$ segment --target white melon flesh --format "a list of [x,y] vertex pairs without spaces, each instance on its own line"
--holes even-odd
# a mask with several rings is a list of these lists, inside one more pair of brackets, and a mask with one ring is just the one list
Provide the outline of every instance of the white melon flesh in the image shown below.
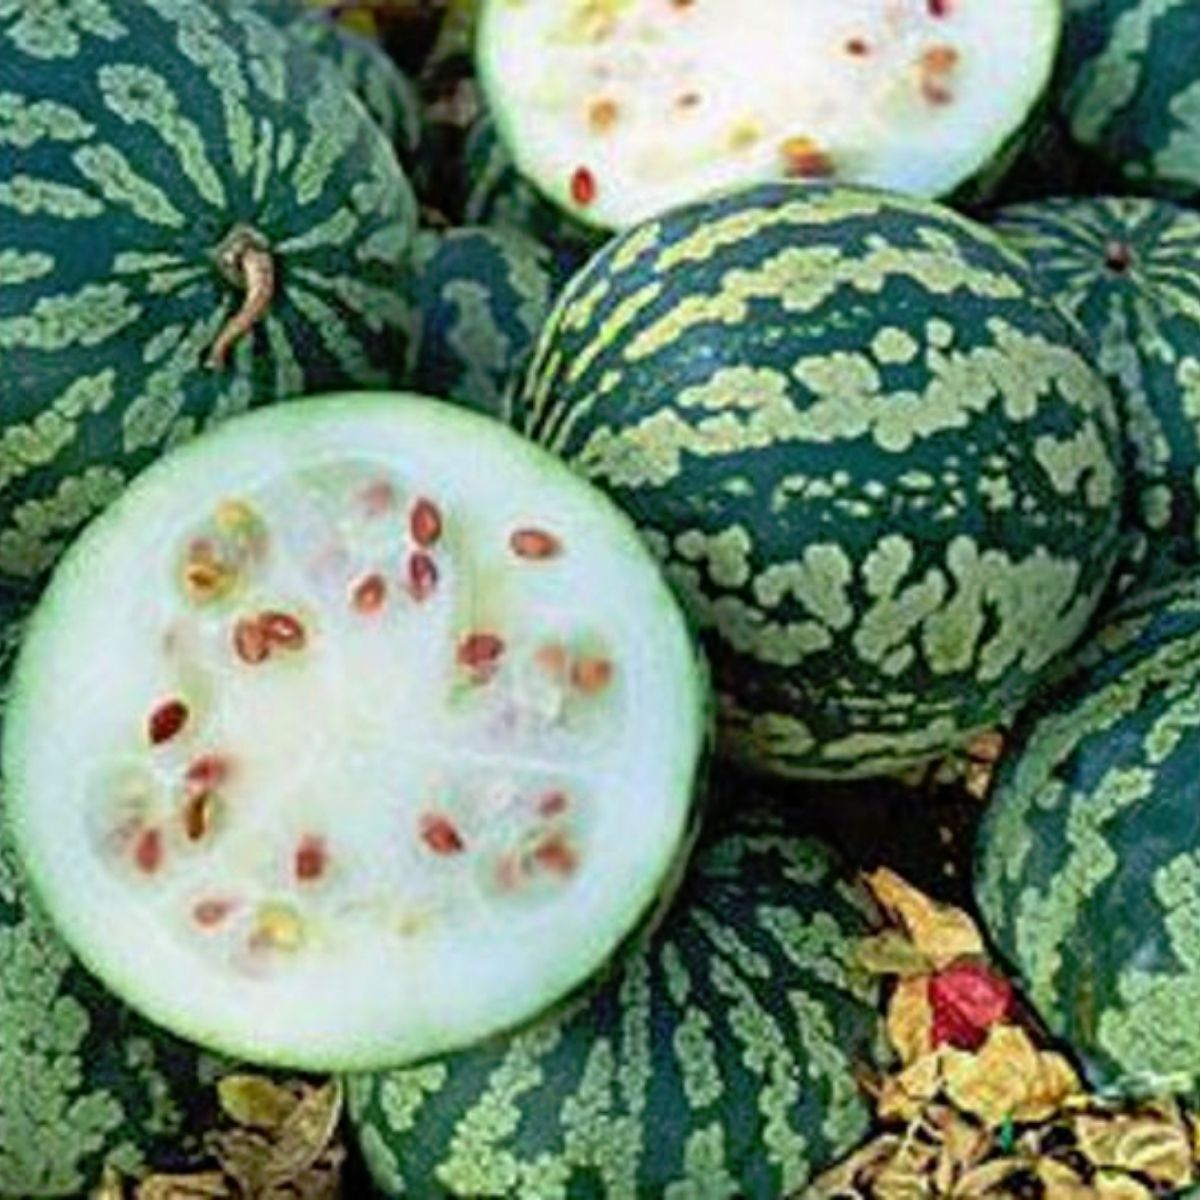
[[1028,121],[1050,78],[1063,20],[1059,0],[695,0],[485,0],[476,51],[488,101],[519,168],[553,199],[587,223],[617,230],[717,190],[781,178],[837,179],[934,197],[948,194],[987,167]]
[[349,396],[294,403],[237,419],[151,467],[66,556],[35,615],[17,667],[4,738],[9,818],[33,880],[70,945],[112,989],[164,1027],[246,1060],[312,1069],[368,1069],[443,1052],[533,1018],[588,980],[653,909],[675,877],[694,823],[693,782],[707,731],[703,672],[681,613],[632,526],[604,498],[543,453],[487,419],[416,397]]

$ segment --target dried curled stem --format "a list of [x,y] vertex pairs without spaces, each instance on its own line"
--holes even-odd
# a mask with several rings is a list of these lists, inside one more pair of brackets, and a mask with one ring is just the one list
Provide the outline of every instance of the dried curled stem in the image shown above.
[[230,255],[230,263],[246,293],[242,305],[221,330],[209,353],[208,366],[215,370],[223,369],[234,346],[253,329],[268,311],[276,293],[276,272],[274,259],[267,248],[247,239]]

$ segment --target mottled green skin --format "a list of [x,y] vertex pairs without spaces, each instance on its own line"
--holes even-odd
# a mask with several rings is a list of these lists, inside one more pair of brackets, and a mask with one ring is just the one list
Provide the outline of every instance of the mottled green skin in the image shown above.
[[1058,91],[1060,109],[1074,139],[1118,170],[1129,188],[1171,198],[1186,199],[1200,197],[1200,6],[1193,0],[1069,0]]
[[991,233],[933,204],[860,189],[774,184],[683,208],[616,238],[572,279],[551,317],[513,403],[513,421],[615,497],[636,518],[706,637],[721,698],[724,751],[758,768],[791,775],[852,777],[883,773],[938,755],[1008,715],[1026,699],[1049,663],[1078,638],[1101,597],[1117,554],[1121,490],[1115,410],[1108,389],[1077,347],[1076,332],[1037,288],[1030,270]]
[[1023,713],[1000,767],[978,844],[976,896],[990,936],[1023,981],[1027,998],[1051,1029],[1074,1050],[1094,1088],[1123,1095],[1200,1094],[1200,707],[1200,580],[1187,580],[1132,596],[1114,611],[1054,688]]
[[1017,249],[1024,253],[1044,280],[1047,292],[1086,332],[1094,348],[1093,360],[1109,381],[1118,400],[1127,451],[1127,524],[1131,533],[1130,560],[1123,572],[1144,586],[1200,564],[1200,213],[1165,202],[1135,198],[1061,199],[1010,208],[999,213],[994,227]]
[[[343,386],[383,385],[401,374],[411,317],[401,293],[415,224],[415,203],[393,152],[334,70],[255,12],[193,0],[64,0],[46,5],[0,0],[0,460],[0,587],[35,581],[47,571],[70,536],[168,445],[252,404]],[[234,350],[226,370],[210,370],[205,361],[218,332],[242,303],[243,292],[218,270],[213,253],[236,226],[251,225],[271,245],[279,285],[268,315]]]
[[552,252],[515,229],[481,227],[422,233],[417,240],[413,281],[416,326],[411,351],[410,387],[427,394],[452,399],[491,415],[501,416],[504,390],[524,364],[543,325],[560,282]]
[[[217,1061],[156,1030],[118,1003],[74,960],[32,898],[6,834],[0,832],[0,1197],[79,1197],[97,1183],[105,1160],[131,1172],[148,1163],[165,1167],[183,1165],[187,1151],[199,1152],[193,1137],[212,1089],[203,1087],[221,1069]],[[16,639],[6,632],[2,649],[4,688]]]
[[333,63],[346,83],[359,99],[396,150],[402,164],[408,172],[417,165],[422,132],[422,106],[416,87],[378,43],[347,29],[324,13],[308,11],[289,23],[288,31],[310,48]]
[[413,1069],[350,1080],[352,1122],[377,1184],[388,1196],[636,1200],[778,1200],[858,1143],[870,1120],[852,1070],[871,1061],[879,1039],[875,985],[854,968],[855,939],[865,928],[865,901],[837,878],[824,849],[746,811],[734,827],[711,832],[666,923],[654,939],[582,1007],[522,1034]]
[[551,248],[564,272],[572,273],[605,241],[607,234],[580,224],[542,194],[519,173],[489,114],[484,113],[475,123],[468,135],[464,151],[464,161],[466,189],[462,204],[463,223],[515,228]]

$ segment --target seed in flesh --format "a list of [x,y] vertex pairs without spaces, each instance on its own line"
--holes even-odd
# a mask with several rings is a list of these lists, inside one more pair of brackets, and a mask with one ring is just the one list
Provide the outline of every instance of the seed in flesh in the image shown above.
[[517,557],[530,560],[546,560],[561,554],[562,546],[560,539],[548,531],[538,528],[527,527],[516,530],[510,535],[510,548]]
[[466,669],[477,682],[487,682],[496,672],[505,648],[504,642],[498,635],[488,632],[473,632],[468,634],[460,641],[457,652],[457,660],[460,666]]
[[437,813],[425,813],[420,817],[419,830],[421,839],[432,852],[440,856],[452,856],[462,853],[466,847],[461,834],[455,824],[445,815]]
[[268,902],[259,907],[254,932],[251,938],[251,948],[295,951],[301,947],[304,937],[303,924],[299,916],[291,906],[275,902]]
[[566,794],[559,790],[553,790],[544,794],[539,802],[537,812],[544,818],[552,818],[563,814],[568,806],[568,800]]
[[306,645],[307,635],[303,623],[292,614],[275,610],[261,613],[259,621],[270,646],[293,651],[301,650]]
[[835,168],[831,157],[812,139],[805,136],[796,136],[785,139],[780,148],[786,175],[791,178],[825,178],[834,174]]
[[270,644],[261,623],[256,618],[241,618],[235,624],[233,634],[233,644],[236,655],[243,662],[249,665],[256,665],[266,661],[270,654]]
[[211,898],[198,901],[192,908],[192,918],[196,925],[205,929],[211,929],[222,923],[230,914],[235,905],[229,900]]
[[610,99],[604,98],[593,101],[588,110],[588,123],[591,130],[596,133],[604,133],[613,128],[617,121],[619,112],[617,103]]
[[379,516],[391,511],[395,503],[395,491],[391,483],[386,480],[375,480],[365,486],[360,494],[361,501],[364,512],[369,516]]
[[209,790],[190,796],[185,804],[182,817],[185,835],[190,842],[197,842],[203,840],[213,828],[217,801],[215,794]]
[[159,745],[172,739],[181,732],[188,720],[189,712],[187,705],[179,699],[171,699],[160,704],[153,711],[149,719],[147,732],[151,744]]
[[185,788],[189,796],[194,797],[214,792],[226,782],[230,773],[230,764],[228,758],[215,754],[206,754],[193,761],[189,766],[185,774]]
[[307,835],[300,840],[294,855],[294,871],[296,879],[303,883],[311,883],[321,878],[325,873],[328,860],[328,852],[324,839],[311,835]]
[[538,843],[533,850],[533,858],[537,865],[550,873],[561,876],[567,876],[574,873],[578,866],[578,855],[565,836],[560,833],[553,833]]
[[352,607],[358,612],[367,615],[380,611],[385,603],[387,588],[386,580],[378,573],[372,573],[361,579],[354,587],[351,598]]
[[609,659],[597,656],[585,656],[574,660],[571,669],[571,682],[576,689],[585,695],[595,695],[606,689],[611,682],[614,672],[613,665]]
[[134,859],[137,866],[143,873],[152,874],[158,871],[162,864],[164,856],[164,844],[161,830],[155,827],[143,831],[137,839],[134,849]]
[[555,679],[561,679],[566,676],[569,664],[569,653],[567,649],[562,643],[552,642],[539,647],[534,656],[534,661],[540,670]]
[[594,203],[598,193],[598,186],[594,174],[586,167],[580,166],[574,172],[571,178],[570,189],[571,198],[579,206],[586,207]]
[[422,548],[430,548],[440,540],[443,529],[442,517],[439,509],[434,503],[426,498],[419,498],[414,504],[410,517],[410,532],[415,543]]
[[429,554],[419,551],[411,555],[408,561],[408,590],[413,599],[418,602],[426,600],[435,590],[438,579],[438,570],[435,562]]
[[954,47],[944,44],[937,44],[924,51],[919,61],[919,68],[922,93],[927,102],[937,105],[949,104],[955,95],[949,85],[948,79],[958,64],[959,54]]

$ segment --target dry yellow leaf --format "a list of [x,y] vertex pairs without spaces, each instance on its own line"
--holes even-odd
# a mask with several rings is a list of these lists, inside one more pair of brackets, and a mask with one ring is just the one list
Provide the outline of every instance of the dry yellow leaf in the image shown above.
[[872,1193],[879,1200],[928,1200],[930,1174],[936,1163],[936,1151],[931,1147],[910,1140],[903,1143],[897,1153],[885,1163],[872,1180]]
[[1157,1182],[1176,1188],[1187,1186],[1195,1180],[1193,1149],[1185,1126],[1155,1117],[1115,1114],[1110,1118],[1080,1115],[1074,1122],[1074,1130],[1081,1152],[1095,1165],[1143,1175]]
[[1043,1186],[1043,1200],[1096,1200],[1093,1191],[1076,1173],[1063,1163],[1047,1158],[1036,1163],[1036,1173]]
[[932,1036],[933,1015],[928,993],[928,978],[923,976],[899,981],[888,1003],[886,1018],[886,1028],[889,1040],[904,1065],[909,1065],[933,1051]]
[[1126,1175],[1109,1172],[1099,1172],[1092,1182],[1098,1200],[1153,1200],[1154,1193],[1146,1186]]
[[1015,1173],[1028,1169],[1028,1165],[1022,1160],[1011,1157],[1007,1157],[987,1162],[969,1171],[960,1178],[952,1195],[958,1200],[989,1200],[993,1197],[1007,1196],[1003,1186]]
[[861,1178],[872,1178],[883,1165],[894,1157],[903,1143],[903,1139],[897,1134],[883,1134],[853,1152],[850,1156],[821,1175],[804,1194],[805,1200],[819,1200],[853,1191]]
[[1038,1122],[1047,1120],[1062,1111],[1068,1100],[1083,1095],[1083,1087],[1073,1068],[1063,1056],[1054,1052],[1041,1051],[1037,1055],[1037,1068],[1034,1076],[1030,1081],[1026,1095],[1011,1114],[1014,1120],[1025,1122]]
[[291,1090],[262,1076],[245,1074],[234,1074],[223,1077],[217,1084],[218,1099],[224,1113],[237,1124],[270,1132],[280,1129],[299,1104],[299,1097]]
[[963,957],[983,955],[984,951],[981,935],[971,918],[959,909],[937,904],[887,868],[881,868],[865,876],[866,882],[879,903],[900,922],[919,952],[928,958],[935,969],[940,969]]
[[933,968],[929,959],[919,951],[906,934],[896,929],[887,929],[876,935],[860,940],[856,956],[860,965],[871,974],[886,976],[910,977],[920,975],[928,975]]
[[887,1077],[883,1082],[876,1104],[877,1114],[881,1120],[896,1120],[911,1121],[920,1115],[926,1106],[939,1092],[942,1086],[941,1063],[942,1056],[938,1051],[920,1059],[904,1069],[900,1074]]
[[273,1186],[297,1179],[312,1167],[330,1147],[336,1135],[342,1109],[343,1092],[340,1080],[334,1079],[320,1087],[308,1091],[278,1131],[278,1136],[264,1169],[264,1179]]
[[221,1172],[204,1172],[194,1174],[174,1176],[156,1175],[149,1177],[139,1185],[135,1194],[135,1200],[235,1200],[236,1192]]
[[1038,1055],[1024,1029],[1009,1025],[997,1025],[990,1030],[983,1046],[975,1053],[951,1049],[945,1051],[943,1067],[946,1095],[962,1110],[978,1117],[993,1128],[1003,1124],[1022,1105],[1038,1075]]

